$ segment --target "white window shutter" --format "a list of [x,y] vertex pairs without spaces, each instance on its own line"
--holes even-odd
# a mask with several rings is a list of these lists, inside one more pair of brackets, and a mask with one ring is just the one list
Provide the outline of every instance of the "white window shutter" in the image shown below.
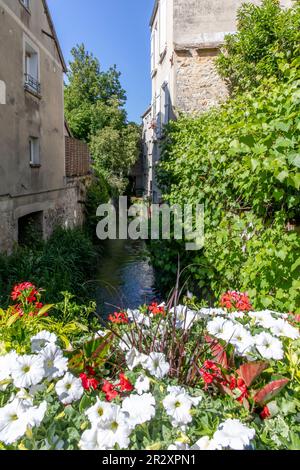
[[170,95],[168,82],[165,82],[162,89],[163,93],[163,123],[166,124],[169,122],[170,118]]
[[161,0],[160,5],[160,25],[159,29],[160,31],[160,54],[162,54],[165,50],[167,43],[167,0]]
[[156,99],[156,132],[158,137],[160,137],[161,131],[161,95],[159,94]]
[[153,29],[151,36],[151,70],[152,72],[155,68],[155,32]]

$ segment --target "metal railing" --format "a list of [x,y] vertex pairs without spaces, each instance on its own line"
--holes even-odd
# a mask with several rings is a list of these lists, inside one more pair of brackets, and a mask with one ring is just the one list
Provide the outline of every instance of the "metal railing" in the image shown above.
[[25,73],[25,88],[30,89],[28,90],[33,91],[36,93],[40,95],[41,91],[41,86],[39,82],[33,77],[29,74]]

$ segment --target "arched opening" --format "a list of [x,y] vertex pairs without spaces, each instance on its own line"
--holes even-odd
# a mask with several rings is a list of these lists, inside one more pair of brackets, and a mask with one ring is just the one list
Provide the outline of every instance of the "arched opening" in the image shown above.
[[18,219],[18,242],[20,246],[35,246],[41,243],[43,239],[43,211],[38,212],[30,213]]

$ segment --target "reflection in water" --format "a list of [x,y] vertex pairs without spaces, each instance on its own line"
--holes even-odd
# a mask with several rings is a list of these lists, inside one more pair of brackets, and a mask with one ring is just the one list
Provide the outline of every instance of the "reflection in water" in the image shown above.
[[100,264],[98,272],[98,279],[99,287],[97,290],[97,298],[98,312],[104,317],[120,308],[138,308],[139,306],[159,298],[157,291],[154,288],[154,273],[148,257],[145,243],[140,240],[135,241],[131,240],[107,240],[104,245],[104,252]]

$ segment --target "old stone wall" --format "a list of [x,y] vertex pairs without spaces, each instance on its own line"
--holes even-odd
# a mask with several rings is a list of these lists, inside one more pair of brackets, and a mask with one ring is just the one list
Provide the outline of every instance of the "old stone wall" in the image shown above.
[[11,253],[18,242],[18,221],[21,217],[39,212],[42,212],[42,227],[43,237],[45,240],[49,238],[56,227],[72,228],[83,225],[85,218],[85,201],[87,189],[91,181],[91,176],[80,178],[68,179],[65,188],[55,191],[13,198],[9,196],[4,196],[0,198],[0,252]]
[[228,92],[225,84],[218,74],[216,70],[214,62],[218,52],[217,50],[208,50],[190,49],[188,50],[176,51],[175,76],[176,74],[176,109],[183,112],[192,113],[194,112],[201,113],[214,106],[218,105],[221,101],[226,99]]

